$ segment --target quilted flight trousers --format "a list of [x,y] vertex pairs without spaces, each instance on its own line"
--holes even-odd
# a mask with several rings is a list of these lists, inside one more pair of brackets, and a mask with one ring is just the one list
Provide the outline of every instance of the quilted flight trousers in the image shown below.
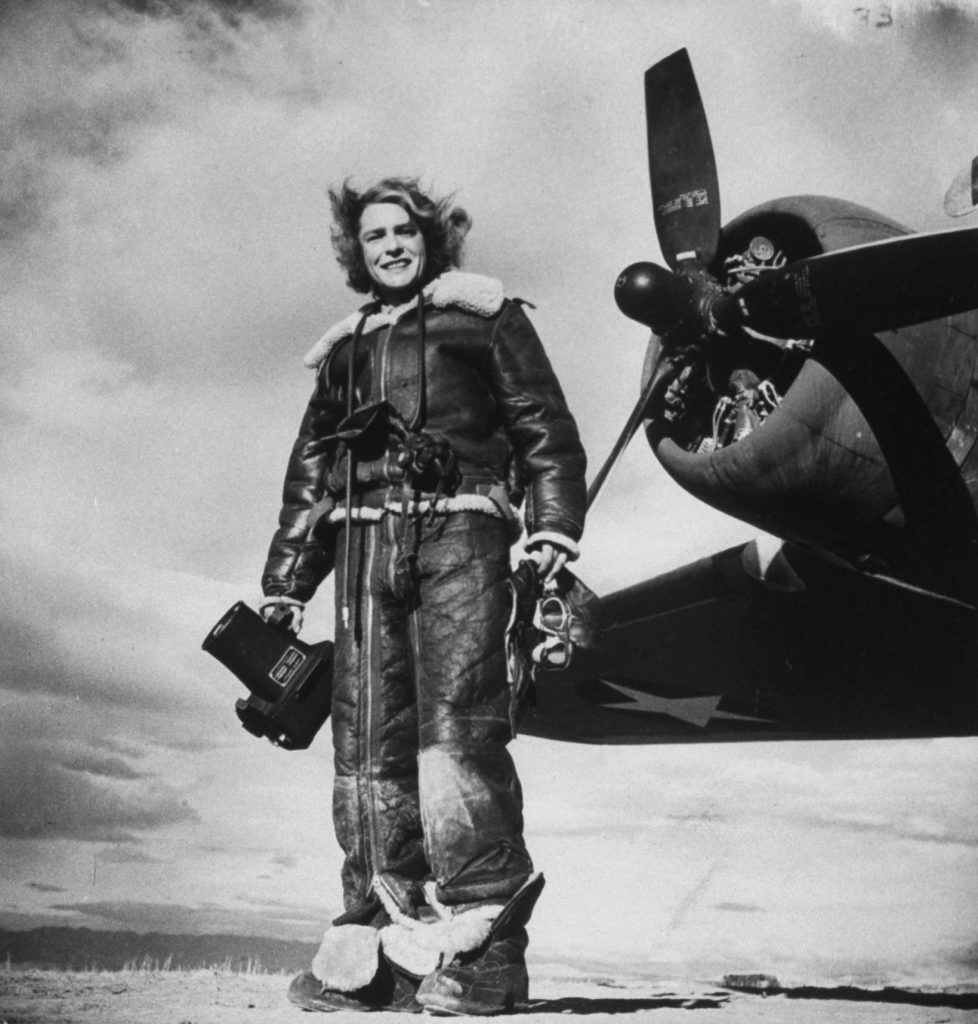
[[333,813],[336,835],[344,855],[342,881],[347,912],[369,903],[372,880],[378,873],[410,894],[426,876],[437,880],[437,899],[453,906],[512,896],[534,871],[523,840],[522,792],[507,745],[512,736],[514,711],[507,679],[503,638],[510,611],[508,531],[503,520],[478,512],[456,512],[412,519],[407,530],[400,514],[386,513],[380,521],[352,523],[348,587],[344,529],[337,531],[337,609],[347,595],[352,611],[349,626],[337,625],[332,713],[335,766]]

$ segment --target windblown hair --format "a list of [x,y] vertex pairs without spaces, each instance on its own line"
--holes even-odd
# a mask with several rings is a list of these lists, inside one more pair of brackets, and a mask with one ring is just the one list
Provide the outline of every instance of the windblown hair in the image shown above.
[[330,189],[329,195],[334,221],[331,231],[331,239],[338,263],[347,275],[347,283],[354,291],[367,294],[373,290],[374,283],[367,269],[359,240],[360,221],[364,208],[370,204],[388,202],[401,206],[417,225],[425,242],[426,263],[422,286],[452,267],[460,267],[464,240],[473,222],[465,210],[453,205],[453,195],[436,200],[422,191],[417,179],[392,177],[384,179],[360,193],[350,187],[348,178],[339,189]]

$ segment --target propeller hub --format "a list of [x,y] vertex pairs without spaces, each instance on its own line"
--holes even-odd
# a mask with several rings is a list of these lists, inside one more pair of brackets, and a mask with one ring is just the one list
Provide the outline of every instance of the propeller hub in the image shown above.
[[628,267],[618,276],[614,291],[616,303],[624,315],[651,328],[656,334],[664,335],[679,325],[688,314],[693,304],[695,288],[688,279],[650,262],[637,262]]

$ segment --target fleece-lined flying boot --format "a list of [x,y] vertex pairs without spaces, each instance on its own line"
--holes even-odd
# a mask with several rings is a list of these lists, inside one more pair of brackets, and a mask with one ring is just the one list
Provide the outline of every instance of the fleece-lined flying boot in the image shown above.
[[420,1013],[423,1007],[414,999],[420,981],[400,971],[383,958],[376,974],[369,984],[358,989],[346,992],[328,988],[312,971],[307,971],[294,978],[288,990],[288,998],[294,1004],[306,1010],[328,1012],[345,1010],[368,1011],[382,1010],[409,1013]]
[[528,1001],[528,979],[525,957],[528,939],[525,927],[544,885],[543,875],[536,874],[511,898],[491,924],[488,938],[476,949],[456,954],[450,962],[426,976],[416,994],[417,1001],[428,1012],[438,1015],[464,1015],[485,1016],[514,1012]]
[[290,1001],[306,1010],[326,1012],[341,1010],[373,1011],[378,1010],[418,1013],[422,1008],[414,999],[421,978],[403,970],[382,952],[381,939],[383,930],[390,925],[390,918],[377,896],[371,896],[360,905],[337,918],[328,929],[309,970],[293,978],[287,994]]

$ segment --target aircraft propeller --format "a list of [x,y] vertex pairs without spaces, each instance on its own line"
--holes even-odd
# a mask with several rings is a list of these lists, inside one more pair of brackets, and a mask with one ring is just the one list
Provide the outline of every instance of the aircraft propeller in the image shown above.
[[[903,236],[813,256],[764,273],[731,291],[724,288],[706,269],[716,256],[721,231],[719,187],[707,120],[687,51],[683,48],[648,69],[644,78],[650,176],[656,234],[669,269],[647,262],[634,263],[623,271],[615,284],[615,299],[623,314],[647,326],[667,341],[713,340],[741,327],[784,347],[791,339],[817,340],[823,338],[873,334],[978,308],[978,228]],[[640,424],[653,392],[653,373],[613,450],[588,492],[590,505],[613,464]]]
[[716,166],[705,113],[687,51],[683,48],[650,68],[644,76],[650,174],[655,224],[660,247],[671,271],[650,263],[634,263],[619,276],[614,294],[623,313],[664,335],[682,325],[710,334],[745,327],[777,339],[796,338],[813,339],[884,331],[978,308],[978,228],[911,235],[820,254],[765,273],[730,293],[705,271],[716,255],[721,228]]

